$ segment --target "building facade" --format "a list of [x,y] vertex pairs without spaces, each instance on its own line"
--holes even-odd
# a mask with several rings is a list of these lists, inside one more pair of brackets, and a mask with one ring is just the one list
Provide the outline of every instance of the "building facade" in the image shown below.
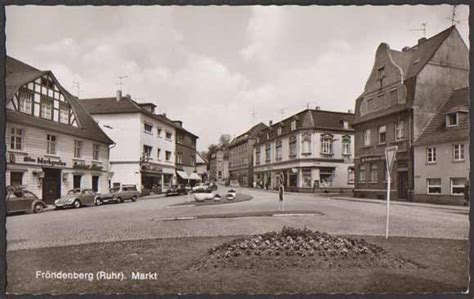
[[258,133],[267,127],[264,123],[259,123],[246,132],[234,138],[231,142],[228,149],[229,151],[229,175],[230,181],[245,187],[253,187],[253,152]]
[[421,135],[416,141],[414,145],[414,160],[415,200],[421,202],[441,203],[450,204],[464,204],[464,189],[469,176],[469,92],[468,88],[462,88],[454,91],[446,102],[432,119]]
[[6,137],[7,153],[6,185],[22,186],[44,200],[48,204],[53,204],[54,200],[66,194],[71,188],[90,188],[98,192],[107,192],[112,174],[109,171],[109,146],[114,143],[100,128],[82,106],[78,100],[62,87],[51,71],[41,71],[11,57],[7,57],[6,64],[6,79],[7,91],[6,104],[7,110]]
[[211,155],[210,168],[210,176],[213,181],[220,183],[226,183],[229,179],[229,153],[226,147],[221,146]]
[[175,166],[176,144],[176,124],[161,114],[155,114],[155,105],[151,103],[138,103],[129,96],[123,96],[119,90],[116,97],[104,98],[84,99],[80,101],[97,122],[117,144],[110,150],[110,167],[113,174],[112,183],[114,187],[123,184],[134,184],[144,193],[165,191],[176,182]]
[[354,177],[353,159],[354,149],[354,131],[351,126],[354,114],[319,110],[318,109],[307,109],[280,122],[273,124],[261,131],[258,135],[254,149],[254,179],[258,188],[275,189],[279,187],[279,176],[283,175],[284,186],[287,191],[314,192],[352,192]]
[[184,128],[181,121],[173,121],[176,125],[176,165],[177,179],[178,183],[183,184],[189,184],[193,186],[198,182],[202,180],[200,176],[196,173],[196,148],[198,136],[195,135]]
[[198,152],[196,152],[196,165],[195,170],[196,168],[196,173],[199,175],[203,182],[207,182],[209,176],[208,173],[208,163],[205,157]]
[[377,50],[373,67],[362,94],[356,101],[356,106],[354,123],[355,135],[355,159],[356,179],[354,196],[361,197],[384,198],[387,186],[384,151],[387,146],[399,146],[391,176],[392,199],[412,200],[414,189],[414,160],[413,143],[421,134],[423,130],[449,96],[454,88],[460,88],[468,85],[469,63],[468,49],[457,30],[454,26],[428,39],[420,39],[414,47],[406,47],[400,51],[391,50],[386,43],[380,44]]

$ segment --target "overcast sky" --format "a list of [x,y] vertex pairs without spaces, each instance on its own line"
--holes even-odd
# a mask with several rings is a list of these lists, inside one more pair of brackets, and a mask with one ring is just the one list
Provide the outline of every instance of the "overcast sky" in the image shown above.
[[[216,143],[222,133],[237,135],[247,130],[253,123],[252,111],[255,111],[255,122],[277,121],[309,107],[320,106],[323,110],[346,111],[354,108],[355,100],[361,93],[372,66],[376,49],[381,42],[387,42],[393,50],[414,45],[424,32],[414,30],[427,23],[427,38],[451,26],[451,5],[437,6],[351,6],[323,7],[319,6],[175,7],[34,7],[7,7],[7,54],[43,70],[52,70],[65,88],[77,95],[73,82],[80,82],[80,98],[114,96],[119,86],[117,76],[125,75],[123,90],[139,102],[153,102],[172,119],[181,119],[187,129],[199,136],[198,149],[205,149],[209,143]],[[458,6],[456,10],[459,31],[468,45],[468,6]]]

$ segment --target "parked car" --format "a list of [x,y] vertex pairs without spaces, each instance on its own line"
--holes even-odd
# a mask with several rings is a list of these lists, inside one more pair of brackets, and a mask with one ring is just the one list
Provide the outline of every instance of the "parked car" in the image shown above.
[[97,205],[101,205],[105,203],[114,203],[118,202],[115,196],[114,197],[114,192],[119,188],[110,188],[108,192],[104,193],[97,193],[96,196],[95,204]]
[[181,195],[185,195],[189,192],[188,191],[185,186],[181,185],[173,185],[167,190],[166,195],[166,196]]
[[199,190],[194,192],[194,197],[195,201],[200,202],[207,200],[211,200],[215,197],[216,193],[213,191],[209,189],[202,189],[204,190]]
[[216,183],[212,182],[208,184],[208,188],[214,191],[217,191],[218,189],[218,187]]
[[130,200],[134,203],[140,195],[140,193],[137,189],[136,185],[130,184],[124,184],[119,188],[115,188],[113,192],[114,199],[118,202],[122,203],[126,200]]
[[78,189],[73,189],[68,191],[67,195],[55,200],[54,205],[56,209],[62,208],[69,207],[79,208],[86,205],[94,205],[96,198],[96,193],[91,189],[80,189],[76,188]]
[[6,198],[7,214],[18,212],[26,212],[41,213],[46,206],[46,204],[41,200],[37,196],[31,192],[17,187],[7,187],[7,194]]
[[202,190],[205,190],[209,187],[205,184],[203,183],[200,183],[196,184],[193,188],[192,186],[192,191],[194,192]]
[[236,190],[234,189],[229,189],[227,193],[227,197],[226,195],[227,200],[234,200],[236,196]]

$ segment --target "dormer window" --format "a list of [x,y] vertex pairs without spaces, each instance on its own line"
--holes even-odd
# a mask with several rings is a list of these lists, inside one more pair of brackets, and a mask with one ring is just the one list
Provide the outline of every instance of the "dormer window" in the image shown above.
[[458,113],[450,113],[446,115],[446,127],[450,127],[457,126],[458,124]]

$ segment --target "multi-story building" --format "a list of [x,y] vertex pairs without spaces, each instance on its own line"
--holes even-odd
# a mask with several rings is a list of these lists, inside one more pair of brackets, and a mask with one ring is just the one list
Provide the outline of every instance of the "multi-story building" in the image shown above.
[[234,138],[231,142],[228,148],[229,154],[229,175],[231,182],[237,182],[240,186],[251,187],[253,186],[253,148],[259,132],[267,127],[264,123],[259,123],[246,132]]
[[208,179],[208,163],[205,157],[198,152],[196,152],[196,165],[195,170],[196,168],[196,173],[199,175],[203,182],[207,181]]
[[380,44],[376,52],[374,64],[363,93],[356,101],[356,106],[354,123],[355,135],[355,161],[356,173],[355,196],[384,198],[386,190],[386,173],[384,150],[387,146],[397,145],[398,149],[392,175],[392,198],[407,200],[413,198],[414,183],[413,160],[413,142],[419,137],[431,118],[435,115],[454,89],[467,86],[469,71],[469,53],[466,45],[455,27],[450,28],[428,39],[422,37],[414,47],[405,47],[400,51],[392,50],[387,43]]
[[196,182],[203,180],[199,176],[196,171],[196,146],[198,137],[184,128],[181,121],[174,121],[176,128],[176,171],[178,175],[177,178],[178,183],[183,184],[191,184],[193,187]]
[[353,118],[353,113],[334,112],[320,110],[318,106],[317,109],[307,109],[275,124],[270,123],[268,128],[259,132],[254,149],[254,179],[259,188],[275,189],[279,187],[279,176],[283,173],[285,190],[291,191],[314,192],[347,192],[352,191],[354,178],[353,157],[353,139],[354,131],[351,126]]
[[142,192],[157,192],[165,190],[176,181],[175,166],[176,147],[175,142],[177,125],[163,115],[154,113],[155,105],[151,103],[137,103],[128,95],[123,97],[119,90],[116,97],[85,99],[81,100],[82,105],[86,108],[96,121],[117,144],[110,150],[110,168],[114,174],[112,180],[114,187],[123,184],[136,184]]
[[76,98],[61,86],[54,74],[50,71],[42,71],[13,58],[7,56],[6,63],[6,121],[7,168],[6,173],[6,185],[20,185],[44,200],[48,204],[52,204],[54,200],[66,194],[68,190],[75,188],[90,188],[99,192],[104,192],[108,190],[111,174],[109,170],[109,146],[114,143],[99,127]]
[[227,147],[221,146],[211,155],[210,168],[210,178],[214,181],[221,183],[227,182],[229,178],[229,153]]
[[445,102],[428,124],[414,144],[414,176],[415,184],[414,195],[416,201],[437,203],[460,204],[464,203],[464,190],[469,174],[469,92],[468,88],[462,88],[454,91],[447,101]]

